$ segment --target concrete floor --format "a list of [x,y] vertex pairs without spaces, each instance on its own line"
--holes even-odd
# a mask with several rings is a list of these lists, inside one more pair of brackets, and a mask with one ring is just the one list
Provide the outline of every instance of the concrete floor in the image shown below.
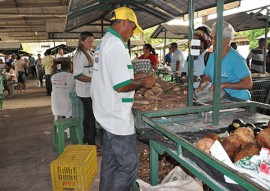
[[[28,80],[28,89],[27,93],[23,92],[15,92],[14,97],[5,99],[3,104],[3,108],[0,112],[0,184],[0,191],[48,191],[52,190],[50,170],[50,163],[58,157],[57,152],[52,152],[52,127],[53,117],[50,105],[50,97],[46,95],[45,88],[39,88],[35,80]],[[90,190],[98,190],[99,178],[99,174],[97,174],[92,182]],[[143,149],[148,146],[139,143],[139,150]],[[98,163],[100,164],[101,157],[98,157]]]

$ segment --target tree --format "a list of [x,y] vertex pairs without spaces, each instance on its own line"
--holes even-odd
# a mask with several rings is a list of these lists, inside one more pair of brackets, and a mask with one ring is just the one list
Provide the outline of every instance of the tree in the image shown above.
[[258,46],[258,39],[256,39],[260,36],[265,34],[265,29],[254,29],[256,30],[251,30],[240,32],[249,39],[249,46],[250,44],[249,48],[250,50]]

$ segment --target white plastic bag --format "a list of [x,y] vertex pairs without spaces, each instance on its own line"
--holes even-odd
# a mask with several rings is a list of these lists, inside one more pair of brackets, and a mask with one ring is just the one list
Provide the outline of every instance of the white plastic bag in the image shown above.
[[137,179],[137,181],[139,185],[140,191],[180,191],[178,190],[185,191],[203,191],[203,189],[201,185],[197,182],[190,176],[185,173],[180,167],[176,166],[163,180],[161,184],[155,186],[151,186],[151,185],[145,182],[140,179]]

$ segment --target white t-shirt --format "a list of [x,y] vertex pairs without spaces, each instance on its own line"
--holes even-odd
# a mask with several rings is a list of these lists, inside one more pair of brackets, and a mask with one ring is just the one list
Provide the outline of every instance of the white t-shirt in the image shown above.
[[135,133],[134,120],[132,110],[134,95],[134,91],[118,93],[116,90],[120,87],[124,86],[132,82],[131,80],[134,79],[133,69],[130,58],[129,52],[120,35],[116,31],[109,27],[108,31],[102,39],[100,45],[96,47],[96,51],[94,54],[94,63],[93,76],[91,88],[91,95],[93,102],[93,110],[96,119],[105,130],[116,135],[130,135]]
[[[83,82],[77,79],[76,78],[82,75],[89,76],[87,77],[92,77],[93,67],[90,65],[88,60],[84,53],[80,51],[81,52],[76,52],[73,59],[73,73],[74,77],[76,80],[76,92],[79,97],[90,97],[90,92],[91,82]],[[89,52],[90,56],[92,56],[91,52],[90,54]]]
[[72,104],[70,96],[69,98],[70,92],[74,91],[75,87],[75,81],[72,74],[67,72],[60,72],[60,73],[53,74],[51,78],[52,86],[51,103],[51,107],[53,115],[60,116],[72,116]]
[[177,48],[177,49],[174,50],[171,62],[171,68],[173,72],[176,72],[176,62],[179,61],[180,61],[180,65],[179,70],[181,70],[177,72],[183,71],[182,70],[184,66],[184,57],[181,51]]
[[[200,54],[196,60],[194,60],[194,71],[193,75],[196,76],[204,75],[205,63],[204,58],[207,51],[206,49],[205,51],[201,53],[203,54]],[[188,76],[189,73],[188,70],[188,63],[187,61],[183,69],[183,72],[186,72]],[[201,82],[194,81],[193,86],[193,88],[198,88],[198,87],[200,83]],[[207,87],[207,88],[211,86],[211,82]]]

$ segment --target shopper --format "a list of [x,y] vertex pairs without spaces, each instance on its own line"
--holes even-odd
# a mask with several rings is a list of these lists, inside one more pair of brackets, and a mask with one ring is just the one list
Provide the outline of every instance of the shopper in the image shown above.
[[128,49],[126,43],[134,33],[141,33],[142,29],[139,27],[135,13],[129,8],[125,7],[121,7],[114,10],[111,15],[111,26],[97,47],[94,56],[95,61],[91,89],[91,96],[93,100],[93,110],[97,120],[103,129],[103,149],[100,174],[100,191],[129,191],[136,177],[138,169],[138,160],[137,143],[134,124],[134,118],[131,110],[133,105],[134,95],[134,90],[141,87],[151,88],[154,84],[154,77],[149,74],[146,78],[134,79],[133,69]]
[[171,43],[170,48],[172,49],[173,55],[171,61],[171,67],[172,71],[174,74],[175,82],[178,83],[180,82],[180,78],[179,75],[182,71],[180,70],[184,68],[184,58],[183,54],[178,47],[177,43],[176,42],[172,42],[174,43]]
[[45,75],[47,96],[51,96],[52,87],[51,80],[51,76],[53,73],[53,63],[54,59],[51,55],[51,51],[49,48],[46,52],[46,56],[43,58],[42,63],[43,68],[44,66],[45,71]]
[[[234,30],[232,26],[228,23],[224,21],[223,26],[222,41],[222,51],[221,74],[221,82],[220,87],[216,87],[214,83],[214,77],[215,53],[212,53],[209,57],[206,67],[204,71],[205,75],[203,76],[199,86],[196,90],[196,92],[202,91],[204,87],[206,87],[207,83],[211,81],[213,82],[213,85],[209,88],[213,91],[214,88],[218,88],[223,89],[227,94],[233,98],[236,98],[240,100],[250,100],[251,96],[249,91],[252,87],[252,83],[251,74],[247,66],[244,58],[236,51],[230,46],[230,42],[234,37]],[[213,46],[214,52],[216,48],[216,25],[214,24],[212,28]]]
[[61,68],[59,72],[52,75],[51,79],[52,85],[52,89],[51,104],[52,112],[55,117],[55,121],[59,116],[64,116],[69,119],[72,115],[72,104],[70,96],[70,92],[74,91],[75,87],[75,81],[72,74],[70,72],[71,68],[71,64],[69,60],[63,60],[61,64]]
[[24,89],[26,93],[27,92],[26,79],[25,70],[27,67],[26,63],[22,60],[20,55],[16,55],[16,59],[13,63],[15,68],[15,73],[18,74],[18,83],[20,91],[21,93],[21,89]]
[[73,74],[76,81],[76,91],[77,95],[83,103],[84,113],[84,118],[83,123],[84,129],[83,133],[84,135],[83,140],[83,144],[96,145],[95,136],[96,138],[96,127],[95,123],[96,123],[92,108],[92,100],[90,96],[90,90],[92,77],[93,65],[93,56],[91,50],[93,46],[94,38],[93,34],[90,32],[84,32],[80,34],[77,49],[73,59]]

